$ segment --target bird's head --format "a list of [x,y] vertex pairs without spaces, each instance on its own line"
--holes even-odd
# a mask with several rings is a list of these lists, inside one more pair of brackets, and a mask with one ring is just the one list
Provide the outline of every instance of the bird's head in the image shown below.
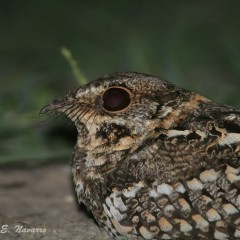
[[203,98],[189,91],[181,89],[166,81],[146,74],[134,73],[117,73],[97,79],[69,93],[63,98],[54,101],[42,109],[41,113],[46,113],[54,111],[59,111],[63,113],[75,123],[78,131],[78,146],[87,150],[92,150],[99,153],[126,150],[133,150],[140,146],[142,142],[154,135],[156,129],[166,131],[176,126],[187,117],[188,114],[196,108]]

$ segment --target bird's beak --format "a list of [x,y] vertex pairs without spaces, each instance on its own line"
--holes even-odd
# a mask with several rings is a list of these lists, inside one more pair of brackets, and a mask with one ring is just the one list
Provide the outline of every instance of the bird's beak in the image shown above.
[[56,100],[53,101],[53,102],[45,106],[40,110],[39,115],[44,114],[45,114],[55,111],[61,111],[61,110],[63,106],[64,105],[60,102],[62,101]]

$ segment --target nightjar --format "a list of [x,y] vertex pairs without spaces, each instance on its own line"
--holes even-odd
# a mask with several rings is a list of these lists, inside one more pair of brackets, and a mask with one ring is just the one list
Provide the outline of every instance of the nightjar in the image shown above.
[[166,81],[150,75],[130,72],[109,75],[93,81],[88,84],[68,93],[64,98],[58,99],[43,108],[41,112],[46,113],[54,111],[60,111],[70,118],[75,124],[78,131],[78,137],[71,163],[76,192],[79,202],[84,204],[93,215],[100,226],[104,228],[113,239],[240,239],[240,109],[224,105],[217,104],[193,92],[177,87]]

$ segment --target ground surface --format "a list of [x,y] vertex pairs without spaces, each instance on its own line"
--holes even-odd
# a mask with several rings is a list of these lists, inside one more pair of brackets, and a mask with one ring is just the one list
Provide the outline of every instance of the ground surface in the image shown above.
[[[109,240],[104,231],[100,230],[92,218],[76,203],[71,180],[70,167],[63,165],[55,165],[53,166],[47,166],[29,169],[0,170],[0,240],[59,240]],[[24,233],[23,231],[27,229],[34,230],[38,229],[46,232]],[[23,228],[19,231],[17,228]]]

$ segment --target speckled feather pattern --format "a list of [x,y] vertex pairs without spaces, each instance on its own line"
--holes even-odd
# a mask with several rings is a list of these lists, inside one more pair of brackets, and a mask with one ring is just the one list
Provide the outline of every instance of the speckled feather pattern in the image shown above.
[[[150,75],[137,73],[116,73],[96,80],[70,93],[63,99],[57,100],[43,108],[45,112],[58,110],[67,115],[75,124],[79,133],[71,164],[76,191],[80,203],[84,204],[93,215],[100,226],[104,228],[113,239],[240,239],[240,110],[233,107],[217,104],[193,92],[179,88],[166,81]],[[131,99],[130,105],[119,111],[108,111],[103,108],[103,95],[106,90],[113,87],[125,88]]]

